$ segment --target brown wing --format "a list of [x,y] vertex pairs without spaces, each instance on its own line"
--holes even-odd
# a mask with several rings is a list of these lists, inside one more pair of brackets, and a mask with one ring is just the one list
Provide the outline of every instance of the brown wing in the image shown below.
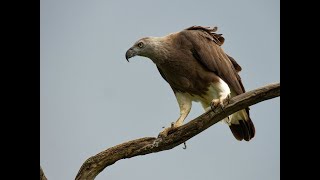
[[235,59],[230,56],[228,54],[227,56],[232,63],[237,72],[240,72],[242,69],[240,65],[234,60]]
[[229,58],[224,52],[220,46],[224,43],[224,38],[219,34],[214,33],[216,30],[216,28],[211,29],[209,28],[198,26],[194,26],[180,32],[180,34],[184,40],[189,41],[189,43],[186,42],[185,44],[188,44],[188,47],[194,57],[202,64],[211,71],[215,73],[231,87],[237,94],[241,94],[245,92],[245,90],[242,84],[241,79],[237,72],[241,70],[241,67],[237,64],[233,58]]

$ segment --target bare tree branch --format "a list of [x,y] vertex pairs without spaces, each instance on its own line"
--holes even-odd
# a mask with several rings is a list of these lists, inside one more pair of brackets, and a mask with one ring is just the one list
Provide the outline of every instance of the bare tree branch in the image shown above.
[[47,180],[47,178],[46,178],[44,173],[40,165],[40,180]]
[[146,137],[126,142],[107,149],[86,160],[81,167],[76,177],[76,180],[82,180],[84,179],[89,180],[93,179],[108,166],[112,165],[117,161],[121,159],[131,158],[131,157],[148,154],[171,149],[177,146],[203,131],[209,127],[235,112],[236,112],[247,107],[266,100],[280,96],[280,83],[275,83],[245,93],[232,98],[227,105],[225,102],[224,112],[219,108],[214,112],[211,110],[206,112],[200,116],[178,128],[173,132],[169,133],[167,137],[162,138],[150,137]]

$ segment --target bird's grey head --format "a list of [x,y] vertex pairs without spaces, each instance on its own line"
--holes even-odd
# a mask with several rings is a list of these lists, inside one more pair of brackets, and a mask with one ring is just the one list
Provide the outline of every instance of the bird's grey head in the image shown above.
[[126,55],[125,55],[128,62],[129,62],[129,59],[135,56],[143,56],[152,59],[153,54],[155,53],[155,49],[157,49],[157,46],[159,43],[160,38],[154,37],[146,37],[137,41],[132,47],[127,50]]

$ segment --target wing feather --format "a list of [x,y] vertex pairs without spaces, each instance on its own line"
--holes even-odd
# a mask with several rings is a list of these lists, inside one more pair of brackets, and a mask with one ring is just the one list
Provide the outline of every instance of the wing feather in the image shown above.
[[242,69],[240,65],[234,60],[235,59],[230,56],[228,54],[227,56],[232,63],[237,72],[240,72]]
[[225,53],[220,46],[224,42],[224,38],[219,34],[214,33],[217,29],[210,29],[206,27],[197,26],[193,26],[194,28],[190,27],[185,30],[181,31],[181,35],[185,37],[184,39],[190,42],[188,47],[195,59],[196,59],[202,64],[209,70],[215,73],[222,79],[238,94],[244,93],[245,90],[242,84],[241,79],[238,73],[241,69],[241,68],[236,61]]

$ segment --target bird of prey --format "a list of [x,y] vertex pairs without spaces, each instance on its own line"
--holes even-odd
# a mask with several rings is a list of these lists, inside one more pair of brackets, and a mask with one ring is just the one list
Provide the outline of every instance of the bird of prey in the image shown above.
[[[159,135],[166,136],[170,129],[176,128],[182,125],[190,111],[192,106],[192,101],[200,102],[205,110],[211,107],[213,110],[218,107],[223,108],[223,102],[229,98],[244,93],[245,89],[238,73],[242,70],[241,66],[230,56],[225,53],[221,47],[224,42],[222,34],[216,34],[217,27],[192,26],[181,31],[170,34],[162,37],[145,37],[135,42],[133,46],[127,50],[126,55],[127,61],[134,56],[141,56],[149,58],[154,62],[162,77],[168,82],[174,93],[180,108],[180,116],[176,122],[172,123],[172,126],[165,129]],[[239,141],[243,140],[248,141],[254,137],[255,133],[255,128],[249,114],[249,108],[247,108],[236,112],[223,120],[228,124],[234,137]]]

